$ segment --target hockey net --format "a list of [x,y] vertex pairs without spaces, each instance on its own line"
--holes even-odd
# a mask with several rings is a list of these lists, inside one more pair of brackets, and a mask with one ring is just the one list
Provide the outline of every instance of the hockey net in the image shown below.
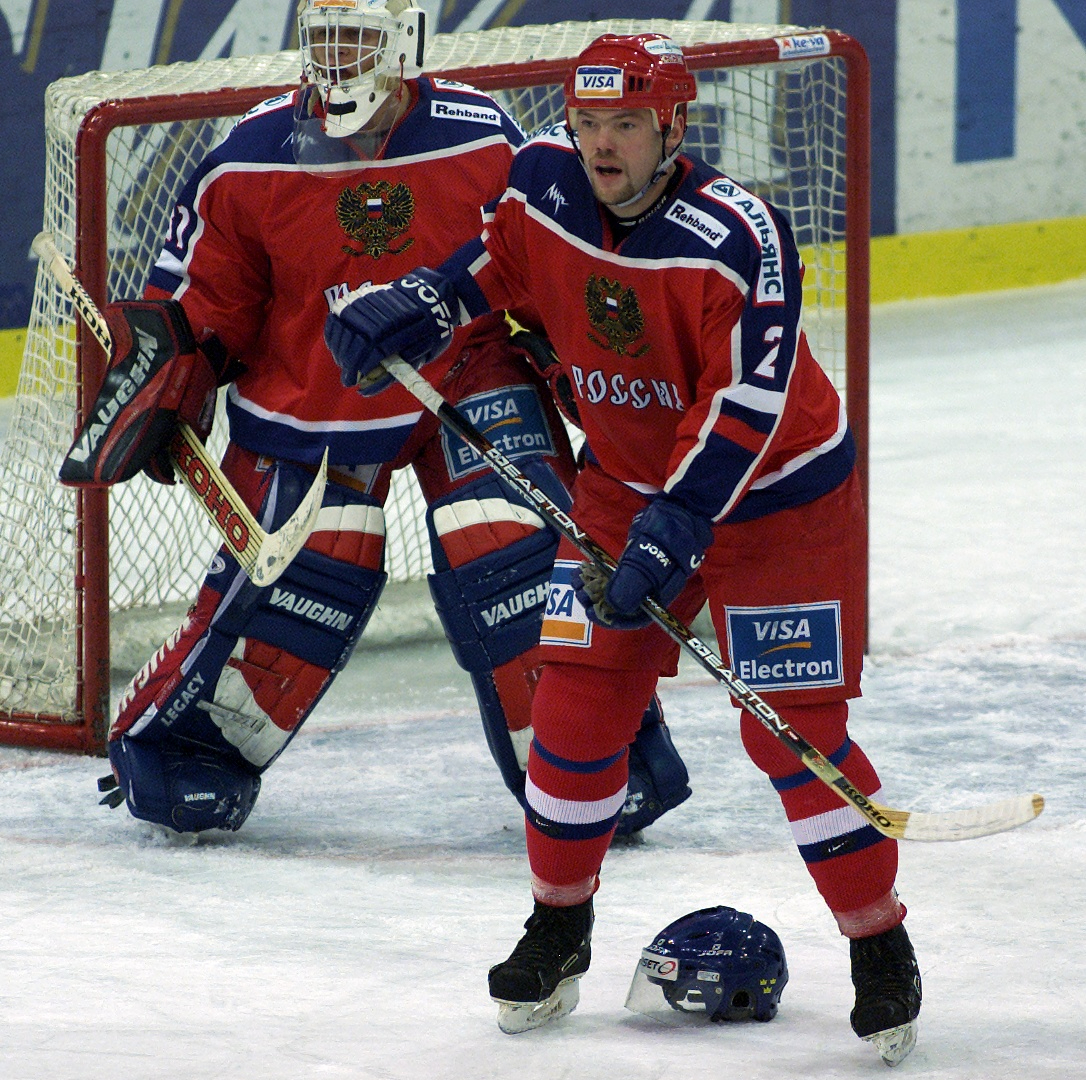
[[[138,668],[175,625],[197,588],[218,541],[186,491],[138,478],[109,492],[72,492],[55,481],[84,400],[93,402],[105,358],[74,317],[71,304],[45,272],[39,270],[17,394],[0,454],[0,742],[101,752],[109,709],[110,672]],[[427,69],[493,92],[529,132],[562,118],[561,86],[570,60],[600,33],[666,32],[683,46],[700,82],[698,101],[690,107],[686,147],[783,209],[790,217],[806,263],[804,324],[817,356],[846,398],[866,480],[867,382],[868,68],[858,43],[837,32],[723,23],[613,20],[437,35],[428,49]],[[296,51],[63,78],[49,87],[46,99],[47,161],[44,223],[97,302],[140,296],[159,248],[176,194],[196,164],[248,107],[296,84],[301,67]],[[389,589],[367,637],[383,632],[393,639],[438,627],[428,603],[396,605],[397,583],[420,582],[430,568],[422,502],[411,472],[397,474],[387,509]],[[213,453],[222,450],[225,425],[220,419],[212,438]]]

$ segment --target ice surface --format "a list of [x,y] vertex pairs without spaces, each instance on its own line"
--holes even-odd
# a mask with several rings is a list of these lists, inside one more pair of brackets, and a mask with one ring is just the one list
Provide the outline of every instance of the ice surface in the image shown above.
[[[880,1076],[886,1069],[849,1028],[848,951],[797,856],[775,794],[745,757],[726,695],[692,664],[662,687],[668,718],[692,774],[693,797],[633,843],[609,853],[598,898],[593,960],[576,1013],[554,1027],[511,1038],[498,1031],[484,975],[514,944],[530,908],[521,821],[485,749],[469,684],[442,645],[360,652],[267,780],[259,804],[243,831],[184,846],[166,842],[126,814],[96,805],[102,760],[0,749],[0,1079],[295,1080],[300,1076],[386,1080],[641,1080],[704,1077],[768,1080]],[[960,844],[902,844],[899,882],[926,987],[918,1048],[894,1075],[945,1080],[1071,1080],[1086,1075],[1086,707],[1086,502],[1086,281],[1058,287],[875,309],[872,385],[872,646],[852,733],[880,768],[886,800],[907,810],[963,806],[1037,789],[1049,800],[1041,819],[1010,834]],[[780,933],[792,975],[773,1023],[673,1028],[627,1012],[621,1007],[641,947],[670,920],[714,902],[750,910]]]

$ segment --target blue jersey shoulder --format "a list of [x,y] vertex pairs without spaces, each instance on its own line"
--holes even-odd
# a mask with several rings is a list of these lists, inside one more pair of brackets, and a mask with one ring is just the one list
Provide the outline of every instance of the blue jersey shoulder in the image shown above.
[[635,230],[621,247],[622,255],[660,259],[695,259],[719,262],[756,290],[756,302],[776,302],[782,286],[780,276],[782,261],[797,258],[791,231],[782,213],[759,197],[692,155],[682,156],[686,175],[664,209]]
[[207,176],[219,169],[233,165],[266,164],[294,164],[292,141],[294,126],[294,105],[296,92],[288,92],[266,100],[251,109],[237,121],[224,140],[204,157],[187,180],[178,198],[178,203],[193,206],[199,188]]
[[731,230],[720,248],[721,258],[742,275],[754,290],[754,303],[783,303],[785,277],[799,270],[799,256],[789,222],[782,211],[725,175],[706,167],[705,171],[687,178],[692,187],[691,203],[710,214]]
[[394,133],[388,149],[389,156],[428,152],[451,148],[499,135],[515,149],[524,141],[524,132],[517,123],[490,95],[464,84],[442,79],[421,78],[416,81],[417,100],[411,111]]
[[536,131],[518,151],[510,173],[509,187],[519,193],[528,206],[554,221],[563,230],[598,245],[603,241],[598,207],[579,155],[573,145],[564,122]]
[[[498,135],[515,148],[523,142],[524,134],[520,127],[492,97],[471,87],[443,80],[421,78],[415,82],[417,99],[413,108],[395,130],[386,150],[386,158],[443,150]],[[200,167],[201,174],[228,162],[295,165],[296,108],[304,91],[292,91],[261,102],[240,119],[220,146],[211,152]],[[331,139],[311,130],[305,136],[329,143],[324,153],[313,158],[318,163],[353,160],[346,140]]]
[[227,162],[252,163],[294,163],[291,141],[294,125],[294,106],[298,91],[294,91],[275,96],[256,105],[239,119],[223,142],[209,154],[207,159],[213,166]]

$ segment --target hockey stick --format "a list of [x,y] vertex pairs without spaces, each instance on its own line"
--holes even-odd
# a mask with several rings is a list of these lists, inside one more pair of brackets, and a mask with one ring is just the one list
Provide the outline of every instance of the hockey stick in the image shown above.
[[[183,481],[192,493],[234,557],[254,584],[267,587],[277,579],[301,549],[311,532],[322,504],[327,472],[327,449],[311,488],[292,516],[276,532],[268,533],[260,525],[190,426],[180,422],[171,444],[170,452]],[[32,251],[40,258],[100,345],[109,354],[113,345],[107,321],[74,274],[48,232],[41,232],[32,241]]]
[[[740,680],[708,646],[658,602],[649,597],[641,607],[666,634],[689,652],[733,697],[813,773],[857,811],[881,834],[896,839],[935,841],[963,840],[1003,832],[1032,820],[1044,809],[1044,798],[1037,794],[1015,797],[969,809],[932,813],[902,811],[876,803],[864,796],[837,767],[807,741],[752,689]],[[451,431],[477,451],[489,467],[518,495],[528,500],[547,522],[589,559],[611,572],[617,562],[479,431],[461,415],[412,367],[397,356],[384,360],[384,367]]]

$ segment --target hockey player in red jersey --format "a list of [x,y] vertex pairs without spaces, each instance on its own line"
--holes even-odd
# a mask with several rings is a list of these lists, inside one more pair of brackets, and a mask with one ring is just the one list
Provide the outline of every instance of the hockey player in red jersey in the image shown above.
[[[180,832],[240,828],[257,799],[261,775],[281,753],[349,657],[384,586],[384,507],[392,471],[411,464],[427,502],[435,604],[458,660],[473,678],[488,743],[507,785],[522,801],[532,695],[540,666],[538,636],[557,539],[538,516],[513,503],[474,453],[452,438],[400,387],[367,396],[345,391],[322,336],[330,304],[361,284],[397,281],[419,262],[436,264],[478,232],[499,195],[522,131],[493,98],[468,86],[422,75],[426,16],[406,0],[301,0],[298,16],[305,75],[299,88],[253,108],[196,169],[180,197],[146,294],[194,329],[182,364],[172,361],[154,374],[163,381],[193,369],[191,400],[178,414],[206,434],[206,387],[225,384],[230,437],[222,469],[270,532],[294,511],[326,449],[330,476],[319,518],[304,549],[271,588],[252,584],[225,550],[215,557],[191,612],[127,689],[110,732],[108,751],[118,785],[104,800]],[[539,377],[511,344],[508,324],[498,310],[461,329],[447,309],[436,316],[444,354],[427,369],[435,384],[470,416],[487,418],[506,450],[561,499],[574,479],[574,466],[565,428]],[[629,830],[641,827],[688,795],[687,777],[654,700],[635,739],[641,777],[630,785]],[[132,461],[165,480],[171,470],[163,449],[172,426],[121,414],[111,445],[138,444]],[[147,301],[115,305],[108,311],[118,341],[132,341],[129,323],[146,316]]]
[[[877,773],[847,731],[848,699],[860,694],[865,593],[865,520],[854,464],[854,446],[839,396],[813,356],[801,327],[802,267],[788,223],[773,206],[681,149],[688,105],[698,92],[680,49],[666,37],[600,37],[577,59],[565,85],[566,123],[537,134],[517,152],[506,191],[486,232],[427,277],[444,303],[476,318],[501,307],[519,307],[552,339],[587,435],[587,464],[576,480],[572,517],[619,561],[612,577],[582,563],[577,550],[563,539],[551,582],[542,638],[545,664],[533,705],[534,737],[528,762],[526,831],[535,908],[511,957],[490,970],[490,987],[503,1031],[523,1031],[570,1012],[589,964],[593,893],[623,798],[629,737],[660,676],[676,672],[678,648],[640,609],[651,596],[688,623],[706,601],[732,668],[870,796],[879,793]],[[851,1025],[893,1064],[912,1048],[921,982],[895,887],[897,849],[744,713],[740,726],[745,749],[777,790],[808,871],[850,945],[856,1001]],[[410,299],[364,290],[333,308],[325,336],[350,385],[393,352],[416,354],[435,339]]]

